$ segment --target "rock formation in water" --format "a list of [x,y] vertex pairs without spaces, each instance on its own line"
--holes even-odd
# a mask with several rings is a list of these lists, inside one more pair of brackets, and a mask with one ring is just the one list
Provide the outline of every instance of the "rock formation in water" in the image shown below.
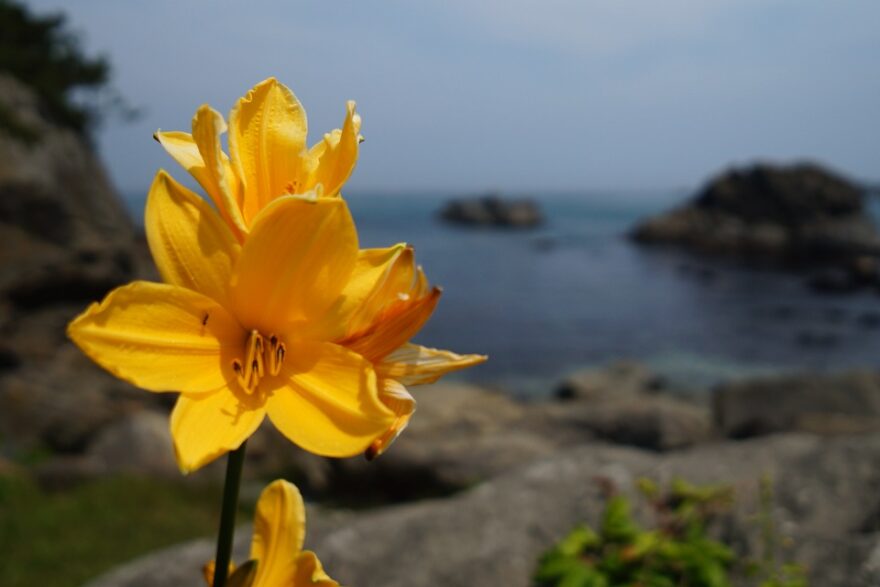
[[826,262],[835,265],[864,264],[880,255],[880,236],[866,210],[864,193],[860,187],[828,170],[813,164],[801,164],[783,167],[760,164],[749,167],[730,170],[714,178],[690,201],[683,206],[647,220],[636,227],[631,236],[636,242],[676,244],[700,253],[734,256],[750,260],[776,262],[798,265]]
[[449,201],[440,212],[440,217],[445,221],[456,224],[474,226],[491,226],[513,228],[529,228],[537,226],[543,223],[543,217],[537,204],[532,200],[506,200],[495,194],[484,195],[484,196],[466,199],[458,199]]

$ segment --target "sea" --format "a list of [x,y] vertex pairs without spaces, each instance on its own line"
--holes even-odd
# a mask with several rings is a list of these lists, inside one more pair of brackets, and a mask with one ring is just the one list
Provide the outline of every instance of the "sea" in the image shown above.
[[[836,296],[817,293],[808,288],[803,275],[742,266],[732,262],[696,257],[672,248],[640,246],[625,237],[638,220],[683,202],[688,195],[684,190],[648,193],[597,192],[535,195],[547,222],[533,231],[460,227],[441,222],[437,213],[452,195],[439,193],[346,193],[359,233],[361,247],[384,247],[403,241],[412,245],[431,282],[443,287],[443,294],[434,316],[414,341],[429,346],[490,356],[487,362],[456,377],[500,388],[520,397],[535,398],[551,393],[557,383],[570,372],[623,360],[642,361],[676,387],[699,392],[729,379],[803,371],[830,371],[856,367],[876,368],[880,362],[880,296],[875,290]],[[133,217],[142,221],[143,193],[126,198]]]

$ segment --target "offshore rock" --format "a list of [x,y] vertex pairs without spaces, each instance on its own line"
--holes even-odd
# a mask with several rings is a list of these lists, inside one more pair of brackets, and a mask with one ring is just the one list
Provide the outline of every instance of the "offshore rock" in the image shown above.
[[679,208],[648,219],[635,228],[631,235],[636,242],[675,244],[700,253],[738,257],[762,263],[771,262],[801,265],[829,262],[860,273],[863,279],[868,267],[871,281],[875,281],[876,260],[880,252],[880,236],[866,210],[862,189],[838,175],[817,165],[807,163],[788,166],[757,165],[728,171],[711,180],[691,201]]
[[506,200],[495,194],[490,194],[476,198],[451,200],[444,206],[439,215],[446,222],[463,225],[478,226],[489,226],[515,228],[530,228],[535,227],[543,223],[543,217],[536,202],[532,200]]

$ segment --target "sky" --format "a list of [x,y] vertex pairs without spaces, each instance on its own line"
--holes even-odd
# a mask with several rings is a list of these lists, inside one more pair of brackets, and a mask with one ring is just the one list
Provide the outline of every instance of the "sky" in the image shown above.
[[225,114],[252,85],[272,75],[293,89],[308,112],[311,143],[343,122],[345,100],[355,99],[364,121],[361,157],[347,189],[378,192],[476,192],[493,189],[514,193],[669,190],[695,186],[723,168],[760,159],[784,162],[802,159],[821,161],[857,178],[880,180],[880,33],[880,3],[875,0],[461,0],[248,0],[25,0],[36,13],[65,11],[89,54],[106,54],[113,64],[115,87],[144,114],[136,123],[109,120],[97,134],[99,149],[117,186],[126,193],[146,189],[158,167],[183,175],[150,136],[156,130],[188,130],[197,106],[207,102]]

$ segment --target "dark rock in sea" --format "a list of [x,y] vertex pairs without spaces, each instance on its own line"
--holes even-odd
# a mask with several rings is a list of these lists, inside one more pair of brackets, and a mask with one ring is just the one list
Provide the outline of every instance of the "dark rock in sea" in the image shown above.
[[536,202],[532,200],[506,200],[495,194],[491,194],[475,198],[450,200],[442,209],[439,214],[444,221],[456,224],[478,226],[489,226],[513,228],[530,228],[535,227],[543,223],[543,217]]
[[809,374],[761,378],[725,384],[718,387],[713,394],[714,419],[721,433],[728,437],[741,438],[791,431],[831,434],[857,433],[869,431],[880,431],[880,374],[872,371],[855,371],[847,373],[827,375]]
[[763,264],[772,263],[811,267],[826,262],[843,268],[855,283],[876,282],[877,259],[880,254],[880,236],[865,208],[863,192],[859,187],[836,174],[812,163],[780,167],[760,164],[755,166],[728,171],[713,179],[688,203],[679,208],[649,219],[635,228],[631,235],[636,242],[675,244],[699,253],[733,256]]
[[803,330],[796,333],[795,338],[795,343],[801,347],[814,348],[825,348],[835,346],[839,341],[838,336],[831,332],[827,332],[812,330]]
[[858,289],[861,285],[852,273],[841,267],[826,267],[816,272],[808,278],[807,285],[815,292],[827,294],[843,294],[850,293]]
[[875,329],[880,328],[880,312],[868,311],[861,314],[858,318],[858,322],[860,326],[866,329]]

